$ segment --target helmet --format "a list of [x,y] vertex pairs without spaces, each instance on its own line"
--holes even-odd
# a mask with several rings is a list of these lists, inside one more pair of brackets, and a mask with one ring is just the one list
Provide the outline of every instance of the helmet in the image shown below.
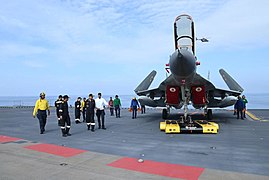
[[46,93],[42,92],[41,91],[40,96],[45,96],[45,94]]

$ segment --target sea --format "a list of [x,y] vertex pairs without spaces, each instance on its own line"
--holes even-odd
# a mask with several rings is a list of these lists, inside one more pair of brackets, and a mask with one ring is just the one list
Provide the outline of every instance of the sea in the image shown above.
[[[8,107],[29,106],[34,106],[36,101],[39,97],[37,96],[0,96],[0,107]],[[250,109],[269,109],[269,93],[264,93],[260,94],[245,94],[246,98],[248,101],[247,108]],[[121,103],[123,108],[128,108],[132,99],[135,95],[119,95],[120,100],[121,98]],[[54,103],[58,96],[46,96],[46,98],[49,102],[49,106],[54,106]],[[69,104],[69,105],[73,106],[78,96],[76,95],[70,95]],[[114,95],[102,95],[104,96],[102,97],[108,101],[111,96],[114,100]],[[230,107],[227,109],[231,109],[234,107]]]

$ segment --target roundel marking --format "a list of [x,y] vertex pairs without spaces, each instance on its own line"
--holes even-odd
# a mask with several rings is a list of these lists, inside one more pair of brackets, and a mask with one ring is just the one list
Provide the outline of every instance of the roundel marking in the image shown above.
[[195,92],[201,92],[202,90],[202,88],[201,87],[197,87],[195,90],[197,91]]
[[172,87],[168,90],[170,90],[170,92],[176,92],[176,88]]

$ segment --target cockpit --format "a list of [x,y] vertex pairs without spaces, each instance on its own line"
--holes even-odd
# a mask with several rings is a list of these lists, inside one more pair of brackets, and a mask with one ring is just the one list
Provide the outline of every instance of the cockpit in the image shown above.
[[195,55],[195,42],[194,27],[194,23],[190,15],[180,15],[175,19],[174,26],[174,31],[175,45],[175,49],[185,49],[191,52]]

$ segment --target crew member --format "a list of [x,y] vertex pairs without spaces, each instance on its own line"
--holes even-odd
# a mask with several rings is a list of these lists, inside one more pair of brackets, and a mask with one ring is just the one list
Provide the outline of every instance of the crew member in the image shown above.
[[242,112],[245,107],[245,105],[241,97],[239,96],[238,95],[238,99],[235,105],[235,108],[237,112],[237,119],[239,119],[239,112],[241,116],[242,121],[244,119],[243,116],[243,112]]
[[76,102],[75,103],[75,122],[76,124],[81,123],[80,119],[81,113],[81,106],[82,108],[81,103],[81,97],[78,97]]
[[248,101],[245,96],[244,94],[242,97],[243,103],[244,101],[245,108],[243,110],[243,115],[245,119],[246,117],[246,106],[248,102]]
[[114,116],[114,109],[112,97],[110,97],[110,99],[108,103],[110,110],[111,117],[112,116]]
[[62,135],[64,137],[71,136],[71,134],[69,132],[71,127],[71,123],[68,109],[68,102],[69,98],[68,95],[64,95],[63,98],[62,111],[60,111],[60,120]]
[[136,98],[137,97],[134,97],[131,102],[131,106],[130,107],[132,110],[132,119],[136,119],[137,115],[137,109],[138,111],[137,106],[139,108],[140,107],[138,102]]
[[84,97],[81,105],[81,109],[83,117],[83,122],[86,122],[86,105],[85,107],[86,98]]
[[141,114],[145,114],[145,105],[141,105]]
[[91,129],[92,132],[96,131],[95,130],[95,123],[94,116],[95,104],[95,100],[93,99],[93,95],[91,94],[89,94],[89,98],[88,99],[85,103],[86,111],[86,121],[88,129],[89,130]]
[[56,113],[58,120],[58,126],[60,126],[60,117],[59,110],[63,108],[61,107],[63,103],[62,95],[59,95],[57,100],[55,102]]
[[36,101],[33,113],[33,116],[35,119],[36,115],[39,120],[40,130],[40,134],[44,134],[45,130],[45,127],[47,119],[47,112],[48,110],[48,115],[50,115],[50,111],[48,102],[45,98],[45,93],[44,92],[40,93],[40,99],[39,99]]
[[114,104],[115,110],[116,118],[120,118],[120,112],[121,102],[118,96],[119,95],[116,95],[114,100]]
[[[96,107],[96,113],[98,121],[98,125],[99,127],[97,128],[101,129],[101,128],[105,130],[106,130],[104,123],[105,114],[104,107],[108,105],[108,104],[102,96],[101,93],[98,93],[98,98],[95,99]],[[100,120],[101,117],[101,122]]]

